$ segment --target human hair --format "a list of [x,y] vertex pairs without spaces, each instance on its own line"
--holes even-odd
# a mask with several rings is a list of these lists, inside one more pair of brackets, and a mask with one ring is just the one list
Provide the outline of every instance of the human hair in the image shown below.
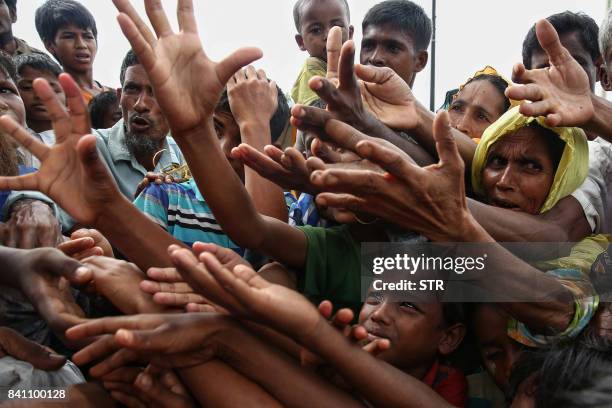
[[0,51],[0,70],[5,76],[11,80],[16,83],[17,81],[17,75],[15,65],[12,58],[7,54],[3,51]]
[[[597,23],[589,16],[581,12],[577,13],[569,11],[565,11],[547,17],[547,19],[553,26],[560,36],[570,33],[577,33],[580,42],[590,55],[594,64],[600,56],[600,51],[598,43],[598,37],[599,29]],[[537,38],[534,24],[531,28],[524,39],[522,51],[523,64],[528,69],[532,69],[531,61],[534,51],[543,51]]]
[[28,67],[51,75],[57,77],[63,72],[61,67],[49,57],[46,54],[34,53],[32,54],[24,54],[16,56],[13,60],[15,65],[17,74],[21,75],[24,69]]
[[388,26],[395,30],[401,31],[411,38],[417,51],[422,51],[427,49],[431,40],[432,32],[432,23],[430,19],[426,14],[422,7],[408,0],[387,0],[373,6],[367,13],[362,24],[362,29],[364,33],[368,26]]
[[132,49],[130,49],[127,53],[123,60],[121,67],[120,74],[120,83],[122,86],[124,85],[125,77],[126,72],[128,68],[132,66],[139,65],[140,63],[136,55]]
[[115,91],[105,91],[93,97],[88,104],[88,108],[91,120],[91,125],[93,129],[99,129],[104,128],[104,117],[109,108],[113,107],[118,101],[117,95]]
[[[310,2],[318,0],[298,0],[295,4],[293,8],[293,17],[296,29],[298,33],[301,33],[301,21],[303,8]],[[350,11],[349,6],[347,0],[339,0],[343,5],[346,11],[348,21],[350,21]]]
[[[592,398],[600,401],[604,399],[606,403],[599,402],[595,405],[585,406],[609,406],[612,399],[612,393],[605,396],[598,394],[589,396],[591,390],[596,389],[601,390],[603,384],[596,382],[602,373],[607,373],[610,379],[610,367],[612,363],[611,342],[607,338],[587,333],[572,341],[556,344],[549,348],[525,350],[512,369],[508,397],[510,401],[518,395],[520,385],[529,380],[530,386],[526,391],[529,396],[533,397],[535,406],[540,408],[557,407],[586,407],[580,402],[587,402]],[[603,389],[610,390],[611,386],[607,384]]]
[[[275,143],[277,139],[281,136],[289,119],[289,115],[290,109],[286,98],[281,88],[277,86],[277,108],[270,121],[270,125],[271,143]],[[218,102],[215,109],[216,111],[228,113],[233,115],[231,109],[227,89],[225,89]]]
[[95,20],[92,14],[79,2],[72,0],[48,0],[36,10],[35,17],[35,23],[36,29],[42,41],[53,43],[57,32],[63,27],[72,24],[84,30],[91,29],[93,36],[97,41],[97,29]]
[[612,40],[612,8],[608,10],[605,18],[603,20],[599,29],[599,44],[598,42],[600,54],[604,56],[611,44]]
[[4,1],[7,6],[7,7],[12,14],[16,16],[17,12],[17,0],[4,0]]
[[441,302],[442,307],[442,311],[443,323],[444,327],[449,327],[453,325],[458,323],[462,324],[466,324],[466,313],[465,308],[463,303],[457,302]]
[[464,87],[473,82],[486,80],[492,85],[493,85],[503,98],[503,108],[502,112],[506,112],[510,108],[511,104],[510,100],[506,97],[505,92],[508,86],[508,84],[504,79],[497,75],[486,74],[482,74],[472,78],[465,83]]

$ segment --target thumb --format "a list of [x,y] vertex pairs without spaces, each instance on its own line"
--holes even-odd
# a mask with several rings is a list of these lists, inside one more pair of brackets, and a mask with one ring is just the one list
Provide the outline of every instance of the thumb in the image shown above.
[[357,64],[354,69],[356,76],[360,79],[366,82],[378,84],[382,84],[386,82],[394,75],[394,71],[388,67],[378,67],[369,65],[365,65]]
[[171,345],[168,338],[168,334],[164,333],[165,325],[164,325],[152,330],[131,330],[121,329],[116,332],[115,337],[116,342],[121,346],[129,349],[146,352],[150,351],[167,352],[171,352],[169,349]]
[[49,351],[48,349],[38,344],[27,339],[15,331],[7,328],[0,328],[0,348],[1,352],[12,357],[29,363],[36,368],[47,371],[53,371],[62,367],[67,362],[65,357]]
[[81,263],[74,259],[65,255],[60,252],[53,253],[53,258],[49,259],[45,264],[46,271],[56,276],[63,276],[71,283],[81,285],[91,281],[93,277],[93,273],[91,269],[82,265]]
[[227,83],[231,76],[235,74],[239,69],[261,58],[264,55],[260,49],[252,47],[244,47],[246,48],[241,48],[235,51],[217,64],[216,71],[218,79],[223,86]]
[[333,306],[331,301],[327,300],[323,300],[319,305],[318,308],[319,312],[323,318],[327,320],[328,319],[330,318],[333,310]]
[[453,135],[451,129],[448,112],[444,111],[440,111],[436,116],[433,123],[433,136],[436,143],[436,148],[440,161],[440,165],[448,165],[454,168],[463,168],[464,164],[461,158]]

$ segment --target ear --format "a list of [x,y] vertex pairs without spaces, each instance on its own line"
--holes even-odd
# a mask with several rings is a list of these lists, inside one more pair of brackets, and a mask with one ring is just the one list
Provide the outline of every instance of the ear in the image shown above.
[[352,25],[350,25],[349,28],[349,40],[353,39],[354,30],[354,26]]
[[466,328],[464,324],[457,323],[444,330],[444,333],[438,344],[438,351],[441,355],[445,356],[449,355],[457,349],[463,340],[466,332]]
[[417,53],[415,60],[415,64],[414,71],[416,73],[421,71],[426,67],[428,60],[428,51],[424,50]]
[[56,53],[56,48],[55,44],[51,41],[44,41],[44,45],[46,49],[55,59],[59,61],[57,58]]
[[301,34],[296,34],[295,37],[296,42],[298,46],[301,51],[306,51],[306,49],[304,43],[303,38]]
[[605,91],[612,91],[612,79],[611,79],[609,74],[608,73],[607,67],[604,63],[597,68],[597,77],[601,84],[601,85]]
[[9,8],[9,13],[11,20],[12,24],[15,24],[17,21],[17,16],[16,9]]

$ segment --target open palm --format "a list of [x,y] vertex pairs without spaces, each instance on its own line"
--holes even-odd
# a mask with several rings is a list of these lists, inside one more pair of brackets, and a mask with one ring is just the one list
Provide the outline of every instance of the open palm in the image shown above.
[[118,19],[122,30],[148,75],[159,103],[171,127],[173,136],[177,137],[201,126],[209,119],[228,80],[239,68],[261,57],[261,51],[254,48],[244,48],[238,50],[223,60],[217,63],[209,59],[203,50],[197,30],[192,0],[179,0],[177,8],[178,23],[180,32],[173,33],[160,1],[145,0],[145,8],[156,35],[154,35],[140,18],[128,0],[112,0],[121,13]]

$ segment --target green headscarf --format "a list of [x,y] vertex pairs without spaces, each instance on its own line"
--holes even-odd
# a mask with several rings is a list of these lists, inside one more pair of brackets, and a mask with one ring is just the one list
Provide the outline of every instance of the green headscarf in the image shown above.
[[491,146],[504,136],[528,125],[535,120],[541,126],[551,130],[558,135],[566,144],[548,195],[539,213],[549,211],[558,201],[572,193],[581,186],[587,176],[589,159],[587,142],[585,133],[579,128],[560,127],[554,128],[547,126],[542,117],[536,118],[525,116],[519,113],[518,105],[508,111],[486,129],[476,150],[472,165],[472,188],[477,195],[484,195],[484,190],[482,182],[482,173],[486,163],[487,156]]

